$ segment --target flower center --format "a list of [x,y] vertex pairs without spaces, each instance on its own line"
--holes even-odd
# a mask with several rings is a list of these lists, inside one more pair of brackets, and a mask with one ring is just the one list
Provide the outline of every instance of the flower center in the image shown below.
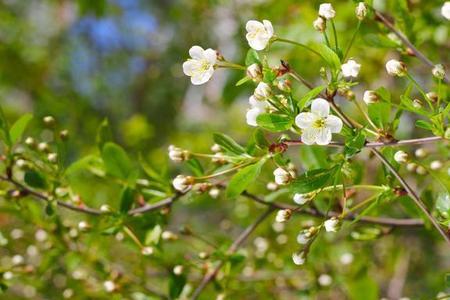
[[316,120],[315,120],[313,124],[313,127],[319,129],[325,127],[325,119],[321,118],[320,118]]

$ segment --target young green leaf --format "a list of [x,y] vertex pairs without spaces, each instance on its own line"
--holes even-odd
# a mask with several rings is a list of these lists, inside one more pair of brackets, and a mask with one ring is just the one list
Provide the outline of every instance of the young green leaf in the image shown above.
[[117,145],[111,142],[107,142],[104,146],[102,150],[102,158],[104,162],[107,173],[116,177],[123,179],[127,179],[131,173],[132,169],[132,164],[127,154],[124,149]]
[[322,86],[318,86],[308,92],[299,100],[298,101],[298,106],[301,112],[304,108],[305,108],[308,102],[322,92],[322,90],[326,87]]
[[265,136],[263,130],[262,130],[259,128],[257,128],[254,132],[253,134],[253,138],[258,148],[259,147],[261,149],[265,149],[269,147],[269,145],[270,145]]
[[186,163],[195,176],[202,176],[204,175],[204,171],[202,166],[198,159],[194,158],[190,158],[190,159],[186,161]]
[[241,155],[246,153],[244,148],[236,142],[230,137],[224,134],[220,133],[214,133],[213,136],[214,142],[219,145],[226,151],[237,155]]
[[121,195],[120,212],[124,213],[128,212],[131,208],[134,202],[134,190],[129,187],[125,187],[123,190]]
[[256,63],[260,64],[260,60],[259,55],[257,51],[253,49],[249,49],[251,50],[248,50],[245,61],[245,65],[248,66],[252,65],[252,64]]
[[256,163],[243,168],[234,175],[231,179],[228,185],[227,190],[227,197],[232,198],[237,196],[243,192],[259,175],[262,167],[266,161],[264,158]]
[[390,120],[391,108],[391,104],[387,102],[378,102],[376,103],[370,104],[368,107],[368,113],[370,118],[378,127],[383,128],[387,128],[389,124]]
[[308,193],[314,191],[323,187],[334,177],[338,168],[335,166],[329,169],[317,169],[305,172],[305,173],[295,179],[291,184],[291,189],[296,193]]
[[97,130],[97,132],[96,141],[99,148],[99,149],[103,149],[104,144],[112,140],[112,135],[108,120],[108,119],[105,118],[100,125]]
[[309,46],[314,50],[317,51],[326,63],[335,71],[339,70],[341,66],[341,63],[339,57],[334,51],[324,44],[318,43],[314,43]]
[[257,122],[258,126],[270,131],[277,132],[284,131],[290,129],[292,126],[294,121],[292,117],[287,115],[278,114],[270,113],[262,113],[264,114],[260,114],[257,118]]
[[5,116],[1,106],[0,107],[0,139],[4,141],[6,145],[11,146],[12,144],[9,132],[9,128],[8,123]]
[[14,123],[11,127],[9,131],[10,139],[11,139],[11,143],[14,144],[19,140],[20,140],[27,126],[33,117],[32,114],[25,114]]
[[251,80],[248,76],[246,76],[242,78],[236,83],[236,86],[239,86]]
[[43,189],[47,186],[45,177],[40,173],[34,170],[29,170],[25,172],[24,179],[25,183],[29,186],[34,188]]
[[358,130],[351,139],[346,140],[345,144],[344,153],[346,157],[346,158],[350,158],[354,156],[356,154],[360,152],[364,145],[366,136],[364,131],[362,130]]

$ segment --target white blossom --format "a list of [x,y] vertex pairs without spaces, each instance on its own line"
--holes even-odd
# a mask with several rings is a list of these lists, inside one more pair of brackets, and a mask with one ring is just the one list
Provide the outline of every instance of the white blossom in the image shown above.
[[319,5],[319,16],[320,16],[326,19],[330,19],[334,18],[336,13],[331,4],[329,3],[324,3]]
[[359,2],[355,10],[356,17],[360,20],[363,20],[367,14],[367,8],[364,2]]
[[291,215],[292,215],[292,211],[289,209],[282,209],[277,212],[276,218],[276,222],[282,223],[285,222],[290,219]]
[[268,182],[266,186],[266,188],[270,191],[276,191],[278,189],[278,185],[274,182]]
[[292,178],[292,177],[291,173],[284,169],[280,167],[276,168],[273,173],[275,180],[276,184],[280,185],[284,185],[288,183]]
[[320,32],[324,32],[326,29],[326,22],[323,17],[318,17],[313,23],[313,25],[314,29]]
[[448,20],[450,20],[450,1],[446,1],[448,2],[445,2],[441,9],[441,12],[442,16]]
[[394,59],[390,59],[386,64],[386,69],[389,75],[395,76],[399,76],[399,77],[407,75],[406,74],[407,68],[405,64],[402,62]]
[[311,106],[311,112],[303,112],[296,116],[295,122],[298,127],[302,129],[301,141],[309,146],[315,143],[319,145],[325,145],[329,144],[332,138],[332,133],[338,133],[341,131],[343,124],[340,118],[330,114],[330,108],[329,103],[325,99],[319,98],[313,100]]
[[175,162],[181,162],[188,159],[189,157],[189,152],[182,149],[174,146],[175,145],[170,145],[168,148],[168,155],[171,160]]
[[419,109],[423,107],[423,105],[422,101],[418,99],[414,99],[413,102],[413,104],[412,104],[414,108]]
[[116,286],[114,282],[109,280],[103,283],[104,288],[106,292],[113,292],[116,288]]
[[399,163],[406,163],[408,160],[408,154],[406,152],[399,150],[394,155],[394,160]]
[[271,38],[273,37],[274,33],[273,27],[271,22],[267,20],[263,20],[263,23],[255,20],[249,20],[246,24],[246,29],[247,31],[246,38],[251,48],[259,51],[265,49]]
[[434,170],[438,170],[438,169],[442,168],[443,165],[441,161],[437,160],[435,160],[431,162],[430,165],[430,169]]
[[260,82],[257,86],[254,92],[253,96],[258,100],[264,100],[268,99],[271,95],[272,94],[270,86],[266,83],[264,82]]
[[331,285],[332,281],[332,277],[330,275],[326,274],[321,274],[318,278],[318,283],[322,286],[327,286]]
[[253,126],[257,126],[257,121],[256,121],[258,116],[266,111],[269,106],[269,105],[266,101],[262,101],[258,100],[255,96],[251,96],[249,99],[250,109],[247,111],[246,116],[246,121],[248,125]]
[[307,203],[309,201],[313,199],[315,195],[315,193],[305,193],[307,194],[296,193],[295,195],[294,193],[293,200],[294,202],[299,205],[303,205]]
[[293,253],[292,258],[294,264],[298,265],[302,265],[304,264],[306,259],[305,257],[305,253],[303,251],[298,253]]
[[263,76],[262,70],[260,65],[256,63],[255,63],[247,67],[246,73],[249,78],[256,82],[258,82],[262,80]]
[[175,177],[172,183],[174,188],[178,191],[183,192],[185,192],[194,182],[194,181],[193,177],[189,176],[181,175],[179,175]]
[[219,198],[218,197],[220,194],[220,189],[216,188],[211,188],[208,193],[213,199]]
[[329,232],[337,232],[337,231],[339,228],[340,222],[338,218],[334,217],[332,217],[324,222],[324,226],[326,231]]
[[217,60],[217,55],[216,51],[210,48],[205,50],[199,46],[192,46],[189,51],[190,59],[183,63],[183,71],[186,75],[191,77],[192,84],[196,85],[200,85],[205,83],[212,77]]
[[379,98],[376,92],[372,90],[368,90],[364,92],[363,96],[363,100],[366,104],[370,104],[378,102]]
[[444,79],[446,72],[445,74],[445,70],[442,64],[436,64],[432,70],[432,73],[434,77],[442,80],[443,79]]
[[304,245],[308,243],[312,237],[312,232],[310,230],[306,229],[302,231],[297,235],[297,242],[302,245]]
[[23,256],[16,254],[18,255],[14,255],[11,260],[13,265],[20,265],[24,263],[24,261],[25,261]]
[[352,77],[356,78],[358,76],[361,66],[362,65],[358,64],[355,60],[349,59],[346,63],[341,65],[341,70],[344,77]]

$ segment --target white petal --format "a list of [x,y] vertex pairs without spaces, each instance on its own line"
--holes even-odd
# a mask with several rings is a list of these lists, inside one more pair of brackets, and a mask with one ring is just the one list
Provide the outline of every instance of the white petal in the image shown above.
[[317,98],[312,101],[311,110],[311,112],[320,116],[321,117],[326,117],[329,115],[330,109],[329,102],[322,98]]
[[197,68],[198,65],[196,61],[191,59],[183,63],[183,70],[184,74],[188,76],[192,76],[192,75]]
[[265,49],[268,43],[269,39],[270,38],[262,38],[258,35],[259,36],[255,37],[250,33],[249,32],[246,36],[246,37],[251,48],[258,51]]
[[189,51],[189,55],[194,59],[202,59],[204,54],[204,49],[202,47],[198,46],[192,46]]
[[316,142],[319,145],[328,145],[330,142],[332,138],[332,135],[330,129],[326,128],[322,128],[318,130],[317,129]]
[[303,112],[305,113],[300,113],[300,114],[296,116],[295,121],[296,125],[300,128],[304,129],[312,127],[313,124],[317,117],[315,114],[308,112]]
[[204,51],[204,56],[207,61],[212,65],[215,65],[217,60],[217,55],[216,51],[210,48],[209,48]]
[[263,20],[263,24],[270,38],[271,37],[272,37],[274,33],[274,30],[271,22],[267,20]]
[[254,20],[249,20],[246,24],[246,28],[247,32],[250,32],[258,30],[264,30],[264,26],[261,22]]
[[263,111],[257,108],[253,108],[249,110],[248,110],[246,114],[246,121],[248,125],[253,126],[258,126],[256,120],[257,118]]
[[214,70],[212,67],[209,70],[199,73],[196,74],[191,77],[191,80],[192,84],[196,85],[200,85],[206,83],[212,77]]
[[339,133],[342,129],[343,124],[342,120],[338,117],[333,115],[329,115],[325,120],[325,125],[329,130],[330,128],[331,133]]
[[301,140],[304,144],[308,145],[312,145],[315,143],[317,134],[317,129],[313,128],[307,128],[305,129],[304,129],[301,136]]

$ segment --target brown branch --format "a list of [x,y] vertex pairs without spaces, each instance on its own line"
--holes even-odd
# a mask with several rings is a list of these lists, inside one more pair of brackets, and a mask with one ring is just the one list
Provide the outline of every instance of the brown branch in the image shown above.
[[[405,35],[397,29],[395,27],[383,14],[375,9],[372,8],[375,14],[376,18],[380,21],[391,31],[401,40],[403,44],[409,48],[419,60],[420,60],[425,64],[432,68],[436,65],[435,64],[413,45]],[[449,83],[450,81],[447,75],[446,75],[444,79],[443,78],[444,82]]]
[[[417,144],[423,144],[432,143],[438,141],[443,140],[443,138],[438,136],[432,136],[434,137],[429,137],[413,139],[400,140],[396,141],[388,142],[366,142],[363,148],[373,148],[389,146],[399,146]],[[304,143],[300,140],[283,140],[282,143],[289,145],[303,145]],[[333,147],[344,147],[346,144],[339,142],[332,142],[324,146]]]
[[[367,223],[390,226],[397,227],[419,227],[424,225],[424,222],[420,219],[403,219],[384,217],[360,216],[354,214],[346,215],[344,219],[349,220],[357,220],[362,222]],[[327,217],[339,216],[342,215],[338,212],[331,211],[326,214],[321,212],[316,209],[310,208],[305,208],[299,209],[299,207],[287,204],[275,202],[270,202],[266,201],[259,197],[246,191],[244,191],[242,195],[261,204],[272,207],[276,209],[289,209],[298,214],[314,216],[315,217]]]
[[[263,214],[259,216],[257,220],[249,226],[241,233],[227,250],[227,254],[230,255],[236,252],[239,248],[247,239],[253,231],[257,228],[259,224],[263,221],[274,211],[275,207],[269,207]],[[222,267],[226,261],[221,260],[218,264],[214,269],[206,273],[199,285],[194,292],[191,298],[193,300],[197,299],[208,284],[215,278]]]

